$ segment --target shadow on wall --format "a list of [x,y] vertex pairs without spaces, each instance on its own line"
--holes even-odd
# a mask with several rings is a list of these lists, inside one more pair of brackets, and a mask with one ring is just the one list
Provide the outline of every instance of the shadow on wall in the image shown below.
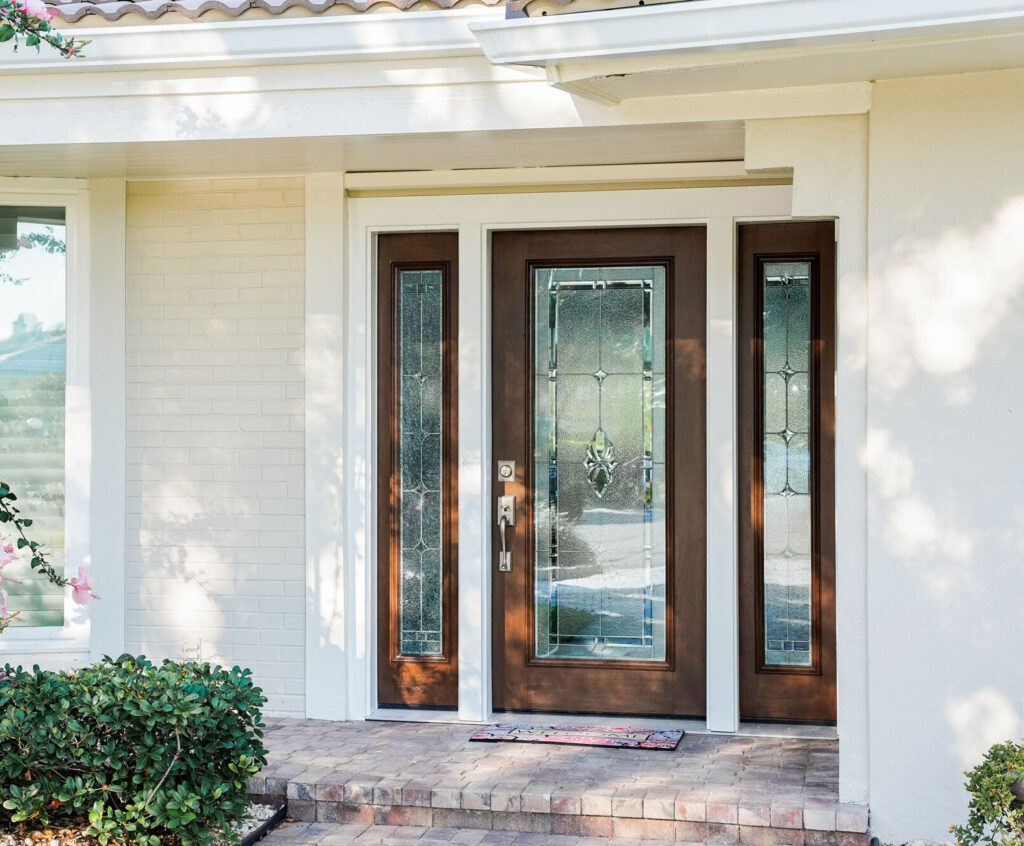
[[[967,807],[961,771],[976,764],[991,743],[1022,736],[1024,707],[1024,678],[1014,668],[1019,661],[1021,609],[1024,581],[1020,539],[1024,534],[1024,500],[1019,449],[1024,400],[1024,369],[1020,366],[1024,327],[1024,195],[1007,200],[983,226],[949,228],[931,237],[904,237],[872,261],[869,289],[869,401],[866,455],[869,490],[869,663],[872,680],[872,811],[885,806],[890,792],[906,805],[907,789],[921,797],[922,805],[902,811],[905,832],[917,816],[922,826],[961,820]],[[941,840],[949,831],[911,832]]]

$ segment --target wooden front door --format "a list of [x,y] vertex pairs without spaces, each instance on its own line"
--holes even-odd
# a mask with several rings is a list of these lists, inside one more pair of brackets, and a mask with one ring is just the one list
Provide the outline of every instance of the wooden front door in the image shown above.
[[378,309],[378,582],[378,704],[455,709],[458,703],[457,588],[457,435],[456,414],[458,239],[457,233],[382,234],[378,239],[377,305]]
[[835,368],[835,229],[832,221],[749,224],[739,228],[737,309],[739,417],[740,713],[744,718],[833,722],[836,717],[835,508],[834,504]]
[[515,525],[493,526],[493,695],[495,709],[696,716],[705,711],[705,326],[706,229],[695,227],[505,232],[493,235],[492,292],[493,334],[493,452],[496,495],[504,496]]

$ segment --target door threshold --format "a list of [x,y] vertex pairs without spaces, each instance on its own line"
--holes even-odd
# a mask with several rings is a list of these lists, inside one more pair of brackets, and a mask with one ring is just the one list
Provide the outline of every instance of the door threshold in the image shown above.
[[680,729],[689,734],[787,738],[811,740],[834,740],[839,737],[835,726],[776,723],[741,722],[737,732],[718,732],[709,730],[703,720],[696,719],[656,717],[652,718],[629,715],[601,715],[525,712],[493,712],[489,719],[480,721],[461,719],[456,711],[386,707],[376,709],[365,717],[369,721],[414,722],[479,725],[495,723],[513,723],[531,725],[583,724],[607,727],[629,725],[654,729]]
[[456,710],[418,708],[380,707],[369,713],[366,717],[366,721],[420,722],[424,723],[471,724],[478,725],[489,724],[492,720],[477,721],[460,718]]

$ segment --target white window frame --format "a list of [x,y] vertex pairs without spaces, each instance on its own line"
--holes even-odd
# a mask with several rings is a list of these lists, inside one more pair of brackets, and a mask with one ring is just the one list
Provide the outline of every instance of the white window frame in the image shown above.
[[[0,205],[25,205],[63,207],[66,211],[66,288],[67,372],[65,403],[65,552],[67,576],[75,575],[80,565],[90,563],[91,537],[90,524],[92,449],[90,338],[90,285],[88,231],[88,193],[85,184],[79,180],[0,179]],[[72,662],[87,656],[90,642],[90,607],[73,604],[70,589],[64,593],[64,625],[59,627],[20,627],[13,623],[0,637],[0,661],[25,664],[41,654],[60,653],[62,658]]]

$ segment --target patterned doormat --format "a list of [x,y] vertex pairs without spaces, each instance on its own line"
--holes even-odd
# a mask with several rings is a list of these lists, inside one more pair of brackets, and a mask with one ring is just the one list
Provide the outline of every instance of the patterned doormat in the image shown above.
[[683,730],[658,730],[637,728],[590,726],[544,726],[513,724],[496,724],[485,727],[472,736],[471,741],[495,742],[508,741],[664,750],[674,751],[684,734]]

